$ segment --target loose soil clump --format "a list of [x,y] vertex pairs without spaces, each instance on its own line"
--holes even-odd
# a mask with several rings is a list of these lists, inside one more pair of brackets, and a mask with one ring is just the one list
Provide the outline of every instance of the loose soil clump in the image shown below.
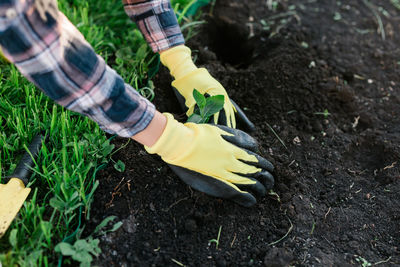
[[[120,159],[126,164],[126,171],[121,173],[110,167],[97,174],[100,184],[93,203],[91,227],[95,227],[105,216],[116,215],[124,224],[120,229],[101,238],[102,253],[96,264],[102,266],[251,266],[344,266],[380,263],[384,266],[396,266],[400,264],[400,159],[400,65],[399,30],[400,11],[388,1],[289,1],[279,1],[278,6],[267,6],[271,1],[218,0],[212,10],[204,12],[208,23],[188,45],[193,49],[198,65],[206,67],[224,86],[230,95],[256,125],[257,129],[252,135],[259,141],[260,153],[274,163],[276,183],[273,191],[250,209],[191,190],[156,156],[147,154],[141,146],[132,142],[113,156],[114,161]],[[174,113],[178,119],[185,119],[170,86],[171,78],[166,70],[162,69],[155,80],[156,90],[155,104],[160,110]],[[124,145],[127,140],[118,138],[113,142],[118,146]],[[217,239],[220,226],[221,230],[218,246],[209,240]],[[384,25],[379,28],[378,17]]]

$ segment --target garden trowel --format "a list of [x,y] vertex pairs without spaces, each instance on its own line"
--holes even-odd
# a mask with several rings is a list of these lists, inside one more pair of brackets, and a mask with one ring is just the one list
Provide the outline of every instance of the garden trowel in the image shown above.
[[28,148],[29,152],[25,152],[21,160],[17,166],[14,172],[11,176],[3,178],[2,181],[9,181],[5,184],[0,184],[0,238],[2,237],[11,223],[14,218],[17,214],[29,194],[31,189],[25,187],[28,182],[29,174],[33,164],[33,158],[35,158],[39,151],[41,147],[43,136],[37,134]]

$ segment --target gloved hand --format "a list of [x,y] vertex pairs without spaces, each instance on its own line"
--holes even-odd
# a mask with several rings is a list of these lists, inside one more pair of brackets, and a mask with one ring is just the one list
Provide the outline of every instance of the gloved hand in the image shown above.
[[161,62],[169,69],[171,74],[175,79],[172,83],[172,85],[184,99],[184,104],[188,109],[186,114],[189,116],[193,113],[196,102],[193,97],[193,90],[196,89],[203,94],[207,94],[211,96],[218,95],[224,95],[225,101],[222,112],[216,113],[214,116],[214,123],[216,124],[225,125],[229,127],[236,128],[236,124],[235,113],[237,113],[237,118],[246,130],[253,131],[255,128],[254,124],[248,119],[244,113],[229,97],[225,89],[218,81],[213,78],[205,68],[197,68],[193,62],[191,56],[191,51],[188,47],[181,45],[169,49],[161,53],[160,58]]
[[164,113],[167,118],[167,125],[161,136],[153,146],[144,148],[151,154],[157,153],[186,184],[197,190],[213,196],[231,200],[243,206],[249,207],[256,203],[256,199],[253,194],[264,196],[267,190],[273,187],[274,179],[271,173],[274,168],[270,162],[256,154],[257,144],[253,138],[244,132],[224,126],[216,126],[208,124],[180,123],[174,119],[171,114]]

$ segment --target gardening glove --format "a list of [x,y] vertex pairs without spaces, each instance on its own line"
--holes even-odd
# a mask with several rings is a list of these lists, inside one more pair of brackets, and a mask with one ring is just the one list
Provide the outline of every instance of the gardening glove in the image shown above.
[[236,124],[235,113],[237,113],[238,122],[242,124],[245,129],[250,131],[254,131],[255,127],[253,123],[248,119],[244,113],[229,97],[223,86],[215,79],[209,73],[206,68],[197,68],[193,62],[191,56],[191,49],[183,45],[179,45],[169,49],[161,53],[160,58],[161,62],[169,69],[171,74],[176,79],[172,82],[172,86],[179,92],[178,98],[188,109],[186,113],[188,117],[193,114],[196,103],[193,96],[193,90],[196,89],[202,94],[207,94],[210,96],[219,95],[223,95],[225,100],[223,111],[219,112],[214,115],[214,123],[228,126],[229,127],[236,128]]
[[271,173],[274,168],[270,162],[255,153],[257,149],[257,143],[252,137],[242,131],[223,126],[216,126],[208,124],[180,123],[174,119],[171,114],[164,113],[167,118],[167,125],[162,135],[152,147],[144,147],[151,154],[158,154],[184,182],[193,188],[212,196],[231,200],[243,206],[248,207],[256,204],[256,199],[253,194],[264,196],[267,190],[273,187],[274,179]]

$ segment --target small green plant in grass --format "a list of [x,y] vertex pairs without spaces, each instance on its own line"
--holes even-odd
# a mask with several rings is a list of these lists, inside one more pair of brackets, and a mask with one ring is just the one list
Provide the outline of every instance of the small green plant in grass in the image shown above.
[[224,104],[224,96],[222,95],[218,95],[207,97],[201,94],[198,90],[194,89],[193,92],[193,96],[196,102],[196,106],[193,114],[188,118],[188,122],[199,123],[207,123],[212,115],[213,115],[218,112],[223,108]]
[[73,245],[64,242],[60,243],[55,247],[55,251],[62,254],[64,256],[71,256],[72,259],[80,263],[81,267],[85,266],[89,266],[93,259],[92,255],[97,256],[101,253],[101,249],[99,247],[99,239],[88,238],[88,240],[78,239]]
[[100,239],[92,237],[95,235],[99,236],[103,235],[109,232],[114,232],[122,226],[122,222],[118,222],[113,225],[111,229],[107,230],[102,230],[107,226],[109,222],[113,221],[117,216],[109,216],[102,221],[96,228],[92,234],[88,238],[84,239],[77,239],[73,245],[69,243],[65,242],[61,242],[57,244],[54,250],[64,256],[69,256],[75,261],[80,262],[80,266],[83,267],[90,266],[93,260],[93,256],[98,256],[101,252],[99,245]]
[[120,160],[118,160],[115,164],[114,162],[114,167],[116,170],[120,172],[124,172],[125,170],[125,166],[124,162],[123,162]]

